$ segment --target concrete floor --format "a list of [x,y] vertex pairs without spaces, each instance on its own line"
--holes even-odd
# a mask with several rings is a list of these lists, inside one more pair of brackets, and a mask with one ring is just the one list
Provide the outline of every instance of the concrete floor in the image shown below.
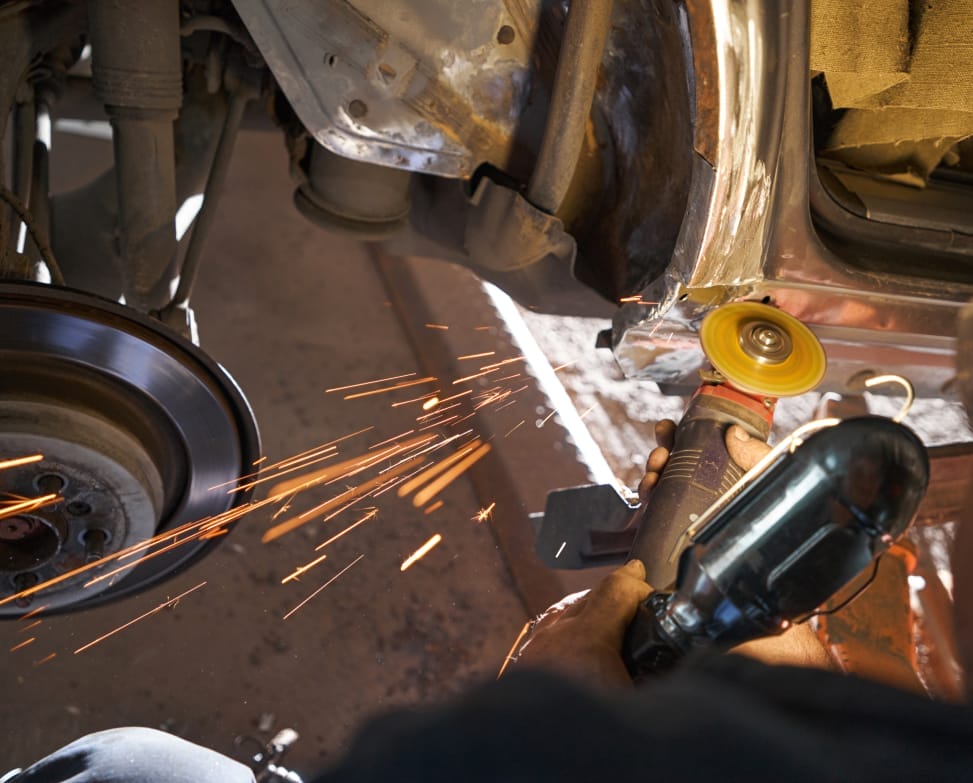
[[[280,585],[285,574],[312,559],[323,530],[316,524],[265,546],[260,541],[270,514],[250,515],[208,558],[155,589],[104,608],[42,620],[30,645],[3,655],[0,767],[23,765],[83,733],[121,725],[161,726],[234,756],[234,737],[251,734],[266,740],[274,730],[291,725],[303,735],[288,759],[296,770],[308,774],[339,752],[365,717],[393,706],[438,700],[496,672],[527,615],[488,525],[470,521],[481,506],[468,481],[459,479],[442,496],[445,505],[429,516],[389,493],[382,496],[379,515],[330,547],[328,560],[296,582]],[[374,398],[346,402],[325,388],[415,371],[418,360],[404,337],[374,265],[360,244],[326,234],[308,223],[293,209],[283,141],[274,133],[242,133],[217,223],[210,238],[195,302],[204,348],[230,371],[250,399],[262,432],[265,454],[276,460],[371,425],[362,449],[408,429],[414,416]],[[174,607],[150,616],[80,655],[72,650],[205,580],[207,584]],[[443,534],[443,543],[404,574],[399,563],[435,532]],[[361,561],[287,621],[282,616],[363,553]],[[8,649],[24,640],[23,623],[0,626],[0,638]],[[356,517],[344,516],[328,525],[348,524]]]

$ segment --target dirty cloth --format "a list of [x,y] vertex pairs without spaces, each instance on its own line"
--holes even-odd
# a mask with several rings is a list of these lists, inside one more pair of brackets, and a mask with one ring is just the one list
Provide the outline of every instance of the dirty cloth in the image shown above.
[[823,72],[834,107],[847,110],[836,125],[822,152],[825,156],[894,181],[922,187],[936,165],[958,161],[954,150],[958,142],[973,135],[973,0],[811,0],[810,68],[815,72]]

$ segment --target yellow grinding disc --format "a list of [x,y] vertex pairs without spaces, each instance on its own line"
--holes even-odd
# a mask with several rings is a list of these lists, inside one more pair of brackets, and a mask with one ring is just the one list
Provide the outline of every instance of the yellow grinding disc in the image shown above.
[[722,374],[730,385],[746,393],[773,396],[795,396],[811,390],[822,380],[826,366],[825,353],[817,339],[809,329],[796,318],[772,306],[754,302],[739,302],[725,305],[712,311],[704,318],[699,333],[702,349],[715,369]]

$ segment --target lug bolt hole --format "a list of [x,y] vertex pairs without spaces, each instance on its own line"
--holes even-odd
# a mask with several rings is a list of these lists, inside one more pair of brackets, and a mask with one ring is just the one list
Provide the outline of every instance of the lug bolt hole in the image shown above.
[[85,516],[91,513],[93,509],[92,509],[91,505],[84,501],[73,501],[68,503],[66,507],[67,512],[73,516]]
[[504,25],[499,28],[497,35],[497,41],[502,45],[510,45],[515,39],[515,31],[510,25]]
[[43,495],[52,494],[56,494],[62,490],[66,485],[66,480],[58,474],[54,473],[45,473],[36,477],[34,481],[35,486]]

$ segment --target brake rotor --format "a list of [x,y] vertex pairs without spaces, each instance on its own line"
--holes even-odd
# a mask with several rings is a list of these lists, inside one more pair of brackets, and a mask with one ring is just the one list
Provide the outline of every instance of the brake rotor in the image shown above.
[[[35,604],[49,611],[87,607],[139,591],[174,574],[210,550],[220,539],[198,539],[112,557],[184,524],[219,515],[249,500],[249,492],[228,492],[259,456],[258,432],[247,401],[230,376],[195,346],[154,320],[122,306],[82,293],[33,284],[1,283],[0,288],[0,461],[31,456],[35,460],[0,470],[0,617],[20,616]],[[14,504],[51,494],[55,501],[11,513]],[[51,582],[30,598],[3,601],[24,589]],[[65,577],[81,567],[84,572]]]
[[699,333],[701,348],[713,366],[732,386],[746,393],[777,397],[798,395],[811,390],[821,382],[826,368],[825,352],[814,334],[798,319],[772,306],[754,302],[739,302],[725,305],[710,312],[703,320]]

